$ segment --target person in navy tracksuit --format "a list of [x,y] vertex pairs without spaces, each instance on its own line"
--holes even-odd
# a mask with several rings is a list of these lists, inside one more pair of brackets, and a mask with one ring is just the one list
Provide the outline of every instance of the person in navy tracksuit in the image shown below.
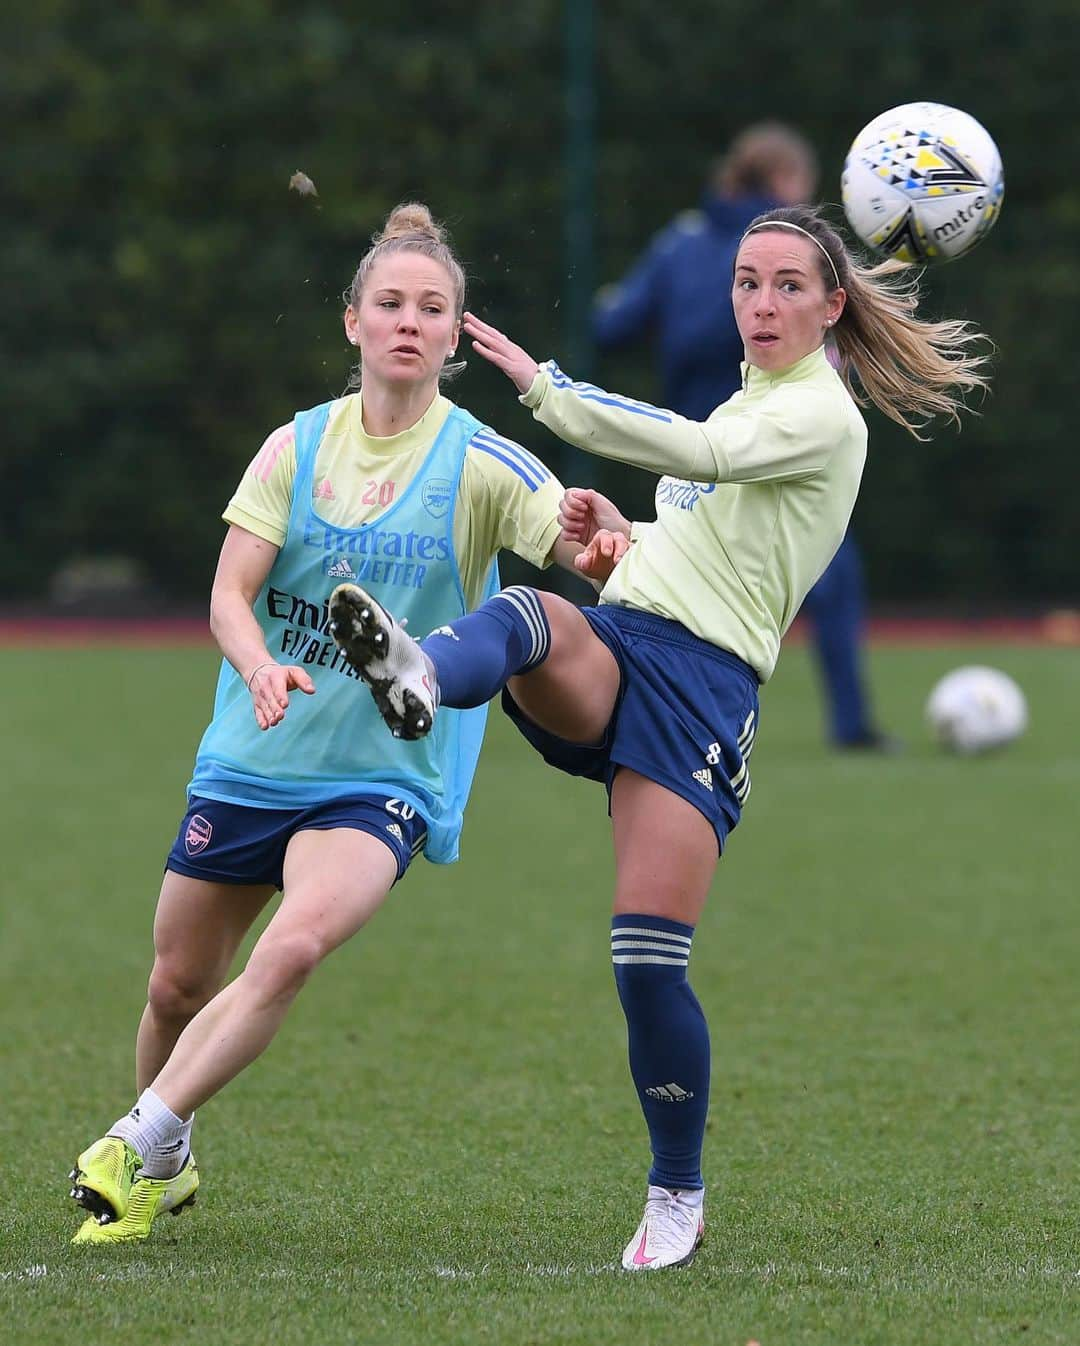
[[[751,125],[735,137],[727,153],[717,162],[698,209],[684,212],[662,229],[620,283],[600,290],[593,310],[593,338],[602,352],[623,348],[650,332],[656,340],[665,405],[686,417],[703,421],[740,386],[743,347],[733,319],[730,297],[732,267],[737,245],[751,219],[774,206],[808,203],[818,183],[816,156],[804,137],[778,122]],[[810,620],[828,702],[829,739],[836,748],[888,750],[897,745],[874,725],[862,667],[861,649],[864,635],[865,591],[859,550],[849,532],[829,566],[805,600],[803,611]]]

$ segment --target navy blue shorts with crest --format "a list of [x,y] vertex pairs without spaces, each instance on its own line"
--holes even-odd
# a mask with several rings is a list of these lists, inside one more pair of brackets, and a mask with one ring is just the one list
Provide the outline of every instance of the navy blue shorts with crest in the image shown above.
[[326,802],[299,809],[269,809],[191,795],[188,808],[164,868],[192,877],[218,883],[269,884],[282,888],[284,855],[288,842],[297,832],[345,827],[366,832],[384,842],[396,858],[399,880],[426,841],[427,829],[423,818],[405,801],[375,793]]
[[721,852],[729,832],[737,824],[750,789],[749,759],[758,727],[758,677],[740,658],[697,637],[676,621],[610,604],[581,609],[594,631],[615,655],[622,676],[616,706],[602,741],[596,745],[575,744],[546,731],[525,716],[506,689],[501,700],[506,713],[548,763],[568,773],[604,782],[609,792],[618,767],[625,766],[657,782],[687,800],[713,824]]

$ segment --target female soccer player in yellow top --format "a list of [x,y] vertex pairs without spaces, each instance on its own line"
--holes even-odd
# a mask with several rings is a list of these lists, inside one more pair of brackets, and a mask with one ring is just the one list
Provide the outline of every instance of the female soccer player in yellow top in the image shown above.
[[[136,1051],[139,1098],[133,1108],[77,1158],[71,1195],[92,1213],[75,1236],[79,1243],[114,1243],[145,1238],[156,1215],[192,1201],[199,1181],[189,1142],[194,1111],[256,1058],[273,1038],[295,996],[317,965],[370,919],[418,851],[437,863],[452,862],[483,729],[483,711],[452,712],[417,752],[388,740],[368,698],[355,695],[356,675],[329,635],[327,599],[340,580],[359,580],[424,630],[458,618],[498,589],[494,558],[504,546],[540,568],[554,558],[569,566],[580,547],[561,541],[558,514],[563,488],[541,462],[440,395],[439,382],[458,346],[465,288],[463,270],[425,206],[398,206],[358,268],[345,308],[345,333],[361,354],[359,391],[297,416],[265,441],[224,514],[228,526],[211,597],[211,626],[224,656],[213,717],[198,751],[186,815],[168,858],[154,925],[155,958]],[[228,967],[251,923],[280,887],[283,899],[238,977],[221,989]]]
[[848,254],[840,237],[810,209],[786,208],[756,218],[743,236],[735,260],[732,299],[745,357],[742,388],[701,423],[569,378],[551,361],[542,367],[499,331],[467,313],[464,324],[476,350],[508,375],[537,420],[586,451],[661,473],[654,522],[632,524],[594,491],[569,491],[563,509],[564,532],[587,546],[576,564],[589,575],[608,575],[597,607],[585,611],[551,594],[516,593],[513,603],[497,599],[416,645],[364,588],[346,583],[330,601],[334,636],[367,681],[391,730],[409,739],[437,729],[442,707],[476,706],[504,687],[504,706],[548,761],[564,770],[604,781],[609,791],[616,864],[612,954],[618,991],[628,1025],[630,1066],[650,1135],[653,1159],[644,1214],[622,1257],[624,1268],[642,1270],[685,1264],[693,1257],[703,1232],[702,1146],[709,1089],[709,1039],[703,1014],[686,978],[691,944],[722,847],[750,792],[749,760],[758,724],[758,687],[774,669],[782,635],[844,536],[863,472],[867,434],[856,400],[867,398],[913,432],[932,414],[957,417],[960,392],[985,385],[974,332],[960,321],[924,322],[916,316],[916,290],[893,263],[862,269]]

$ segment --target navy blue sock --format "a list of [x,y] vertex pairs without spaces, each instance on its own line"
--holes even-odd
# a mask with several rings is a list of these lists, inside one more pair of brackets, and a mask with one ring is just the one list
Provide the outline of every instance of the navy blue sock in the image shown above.
[[463,708],[485,704],[502,688],[511,676],[538,666],[546,658],[550,648],[550,627],[537,591],[523,586],[514,586],[501,591],[470,614],[432,632],[420,644],[436,669],[440,705]]
[[620,915],[612,920],[612,957],[617,988],[627,1023],[630,1067],[649,1131],[653,1160],[648,1182],[675,1190],[702,1188],[701,1157],[709,1094],[710,1048],[706,1019],[686,977],[694,927],[658,916]]

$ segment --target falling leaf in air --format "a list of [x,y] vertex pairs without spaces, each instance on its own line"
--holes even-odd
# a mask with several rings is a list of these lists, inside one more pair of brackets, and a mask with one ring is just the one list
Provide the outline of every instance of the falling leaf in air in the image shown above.
[[295,191],[302,196],[318,196],[318,192],[313,181],[307,174],[299,170],[294,172],[289,181],[289,189]]

